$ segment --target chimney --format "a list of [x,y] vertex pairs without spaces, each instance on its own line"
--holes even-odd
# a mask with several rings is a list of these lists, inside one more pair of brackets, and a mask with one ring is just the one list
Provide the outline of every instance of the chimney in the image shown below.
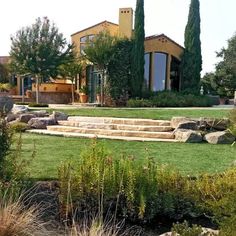
[[131,8],[120,8],[119,11],[119,34],[121,37],[125,37],[130,38],[132,37],[133,25],[133,9]]

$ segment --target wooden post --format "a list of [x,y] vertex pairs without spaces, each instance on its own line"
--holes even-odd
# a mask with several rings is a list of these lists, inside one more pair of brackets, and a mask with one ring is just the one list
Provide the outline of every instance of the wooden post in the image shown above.
[[39,104],[39,79],[37,74],[36,77],[36,103]]
[[26,102],[25,101],[25,97],[24,86],[24,76],[22,76],[21,79],[21,84],[22,98],[22,103]]

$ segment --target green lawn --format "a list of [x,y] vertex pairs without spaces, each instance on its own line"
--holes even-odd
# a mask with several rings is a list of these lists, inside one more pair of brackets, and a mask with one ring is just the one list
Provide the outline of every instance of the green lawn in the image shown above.
[[75,109],[71,109],[59,110],[69,114],[67,115],[88,116],[105,116],[112,117],[135,118],[139,118],[162,119],[170,119],[174,116],[198,117],[209,117],[220,118],[227,117],[230,110],[228,109],[211,109],[213,108],[206,109],[127,109],[113,108],[115,109],[109,108],[79,108]]
[[[155,158],[155,160],[161,163],[169,164],[171,169],[173,167],[179,169],[184,174],[195,175],[199,173],[206,172],[212,173],[222,171],[231,166],[231,165],[236,158],[236,146],[224,145],[196,144],[149,142],[132,142],[108,140],[99,140],[98,142],[103,144],[106,148],[110,150],[113,155],[118,158],[123,154],[128,155],[133,155],[137,160],[137,162],[142,162],[148,155]],[[23,157],[27,158],[31,155],[34,141],[36,145],[36,157],[29,167],[32,178],[46,179],[57,178],[57,169],[61,162],[68,160],[77,160],[80,156],[80,152],[89,148],[91,140],[79,138],[68,138],[30,134],[25,133],[23,136]]]

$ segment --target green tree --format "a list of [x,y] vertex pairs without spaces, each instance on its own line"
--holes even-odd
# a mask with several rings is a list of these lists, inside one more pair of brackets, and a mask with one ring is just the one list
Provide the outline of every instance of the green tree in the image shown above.
[[130,92],[131,74],[131,56],[133,44],[133,42],[127,39],[120,39],[114,46],[113,55],[109,63],[108,68],[108,79],[110,86],[110,94],[112,98],[113,98],[117,105],[125,105],[127,99]]
[[200,24],[200,5],[199,0],[191,0],[190,8],[189,10],[188,21],[185,30],[185,40],[184,44],[185,46],[185,50],[182,57],[182,70],[181,77],[182,75],[181,88],[182,90],[186,90],[197,93],[199,92],[199,86],[201,75],[200,75],[202,68],[202,63],[201,46],[200,35],[201,31]]
[[134,41],[132,53],[132,61],[131,72],[132,76],[131,89],[131,93],[132,97],[141,97],[142,95],[142,89],[144,81],[144,63],[145,65],[144,54],[145,51],[144,46],[145,35],[144,24],[144,0],[137,0],[136,4],[135,19],[134,34],[133,41]]
[[69,78],[67,79],[71,80],[72,85],[71,89],[72,95],[72,103],[74,103],[74,85],[75,85],[77,80],[77,76],[80,76],[82,71],[82,65],[79,59],[75,58],[76,59],[72,60],[69,62],[60,66],[60,75],[65,78]]
[[228,44],[227,48],[222,48],[221,51],[217,53],[217,57],[221,58],[223,60],[216,64],[216,70],[215,74],[219,81],[220,81],[220,86],[218,87],[225,91],[226,95],[229,96],[233,96],[234,92],[235,90],[236,92],[236,33],[228,40]]
[[103,104],[104,96],[104,82],[106,75],[108,65],[112,57],[114,48],[113,46],[115,45],[117,41],[117,37],[113,36],[111,36],[109,32],[103,32],[103,31],[96,35],[96,36],[92,42],[88,42],[84,50],[86,59],[95,65],[97,70],[101,71],[102,75],[102,79],[101,88],[102,92],[101,93],[101,104]]
[[[38,18],[35,23],[30,26],[20,29],[11,39],[12,44],[10,54],[12,62],[11,61],[11,66],[14,72],[21,75],[29,73],[36,77],[36,82],[45,80],[51,77],[56,77],[59,72],[59,66],[71,60],[73,46],[67,43],[62,33],[59,33],[58,29],[53,22],[52,25],[47,17],[42,19]],[[38,103],[38,95],[37,98]]]
[[9,69],[7,65],[3,64],[0,63],[0,83],[7,83],[9,82],[10,72],[9,74]]
[[215,71],[214,73],[208,73],[203,77],[202,82],[205,88],[206,88],[210,91],[214,91],[222,97],[231,97],[234,95],[234,91],[236,91],[236,34],[235,34],[228,40],[228,44],[227,48],[222,48],[220,52],[217,52],[217,57],[221,58],[222,60],[216,64]]

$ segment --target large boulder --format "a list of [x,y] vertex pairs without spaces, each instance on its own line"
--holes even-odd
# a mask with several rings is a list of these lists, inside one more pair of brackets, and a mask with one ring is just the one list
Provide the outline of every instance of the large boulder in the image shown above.
[[184,117],[172,117],[170,124],[173,129],[175,129],[180,125],[178,124],[183,123],[187,122],[192,121],[192,119]]
[[50,116],[50,118],[57,120],[55,121],[67,120],[68,119],[68,115],[62,112],[53,111],[53,112]]
[[2,113],[6,114],[10,112],[12,110],[14,103],[13,99],[9,97],[5,96],[1,97],[0,98],[0,113]]
[[5,118],[6,121],[9,122],[16,120],[19,116],[19,114],[16,114],[8,113],[6,117]]
[[230,132],[226,131],[217,131],[219,132],[215,132],[209,133],[204,136],[204,140],[211,144],[232,144],[235,140],[235,138]]
[[190,121],[184,121],[179,123],[176,129],[184,129],[197,130],[198,128],[197,122],[196,121],[192,121],[188,120]]
[[188,143],[198,143],[202,142],[203,139],[201,133],[197,131],[185,129],[178,129],[174,132],[175,136],[175,139],[181,142]]
[[23,105],[15,105],[15,103],[12,109],[12,113],[15,114],[20,114],[28,112],[28,107],[27,107]]
[[206,123],[206,128],[209,129],[214,129],[216,130],[223,131],[227,129],[230,123],[229,119],[226,118],[222,119],[206,118],[201,118],[200,120],[205,123]]
[[49,113],[45,110],[39,110],[37,111],[31,111],[31,114],[35,115],[37,117],[48,117],[49,115]]
[[28,124],[30,128],[39,129],[45,129],[48,127],[46,126],[52,125],[56,125],[57,123],[54,119],[47,117],[41,117],[43,118],[37,117],[39,118],[33,118],[30,120],[29,120]]
[[20,114],[17,120],[20,122],[27,123],[28,123],[29,119],[30,121],[31,119],[36,117],[34,114],[26,113],[22,114]]

